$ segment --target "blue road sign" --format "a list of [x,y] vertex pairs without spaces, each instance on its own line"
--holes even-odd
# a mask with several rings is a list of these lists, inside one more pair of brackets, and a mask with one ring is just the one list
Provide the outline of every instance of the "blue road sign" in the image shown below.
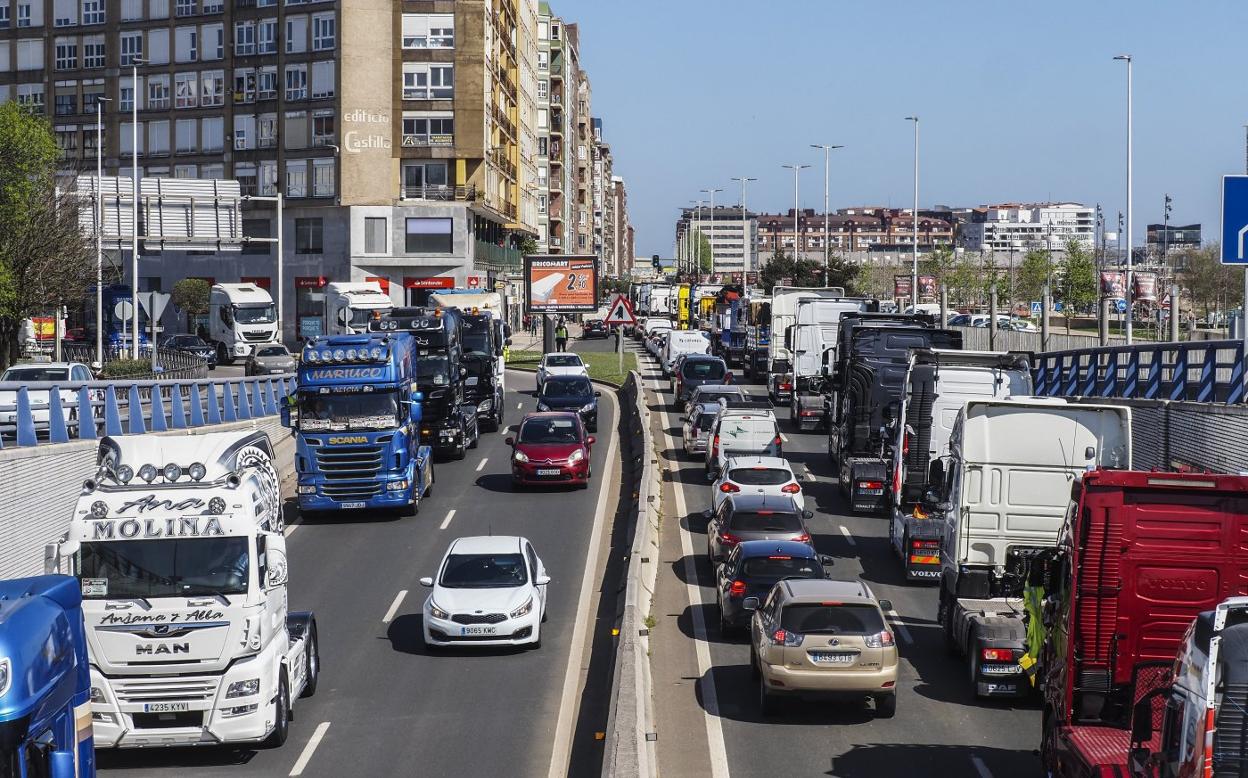
[[1127,309],[1127,304],[1125,299],[1120,298],[1115,301],[1118,313],[1125,313]]
[[1039,316],[1042,312],[1042,301],[1032,301],[1030,304],[1031,308],[1030,309],[1033,316]]
[[1054,308],[1055,312],[1059,312],[1063,311],[1064,305],[1062,302],[1054,302]]
[[1221,259],[1222,264],[1248,264],[1248,175],[1227,175],[1223,177],[1222,200]]

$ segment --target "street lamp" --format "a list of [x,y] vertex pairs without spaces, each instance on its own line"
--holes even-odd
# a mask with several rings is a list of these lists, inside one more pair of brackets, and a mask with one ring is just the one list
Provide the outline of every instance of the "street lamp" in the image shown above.
[[103,312],[102,275],[103,255],[102,238],[104,214],[102,200],[102,110],[104,102],[110,102],[110,99],[97,94],[96,154],[97,174],[95,187],[96,247],[97,280],[96,299],[96,362],[103,366],[103,328],[102,324]]
[[811,144],[812,148],[825,150],[825,176],[824,199],[824,235],[823,239],[824,247],[823,285],[827,288],[829,281],[830,237],[829,232],[829,189],[830,167],[830,151],[834,149],[842,149],[844,145],[831,145]]
[[[140,177],[138,165],[138,109],[139,93],[137,69],[138,65],[147,63],[141,57],[131,57],[132,75],[132,223],[132,249],[131,253],[132,275],[132,347],[134,360],[140,359],[139,300],[138,296],[139,274],[138,258],[139,254],[138,220],[140,192]],[[153,353],[156,345],[153,341]]]
[[[700,191],[709,195],[709,206],[712,232],[714,230],[715,210],[714,202],[716,193],[724,191],[722,188],[713,188],[709,189],[704,189]],[[708,242],[711,253],[711,272],[715,273],[715,256],[714,251],[713,236],[708,236]],[[696,270],[699,277],[701,272],[700,263]]]
[[746,187],[748,182],[756,181],[756,178],[748,177],[735,177],[730,179],[741,183],[741,191],[740,206],[743,231],[743,247],[742,280],[744,286],[747,280],[749,271],[751,234],[746,209]]
[[[785,164],[783,168],[793,170],[794,176],[794,194],[795,198],[794,203],[794,226],[795,238],[793,259],[795,268],[801,239],[800,233],[799,190],[799,182],[800,170],[810,168],[810,165],[801,165],[795,164],[791,165]],[[798,280],[794,277],[794,284]]]
[[1126,344],[1131,346],[1133,337],[1133,268],[1132,245],[1133,213],[1133,148],[1132,65],[1133,59],[1130,53],[1114,56],[1114,61],[1122,61],[1126,62],[1127,88],[1127,140],[1126,149],[1127,153],[1126,196],[1126,266],[1125,291],[1127,306],[1125,333]]
[[702,206],[705,201],[701,200],[689,201],[694,204],[696,216],[698,232],[696,238],[691,227],[689,238],[690,236],[689,249],[689,256],[687,257],[686,272],[692,273],[697,266],[700,266],[700,251],[701,231],[702,227],[701,222],[702,218],[701,214]]
[[918,226],[919,194],[919,117],[916,115],[905,117],[905,120],[914,122],[914,197],[912,217],[912,306],[917,313],[918,297],[917,267],[918,263]]

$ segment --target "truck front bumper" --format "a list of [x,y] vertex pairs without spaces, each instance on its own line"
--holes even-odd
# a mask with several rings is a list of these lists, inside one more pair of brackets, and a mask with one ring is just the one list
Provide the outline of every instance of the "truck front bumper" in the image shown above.
[[[348,482],[336,481],[330,486],[331,494],[326,494],[326,483],[310,480],[301,480],[297,487],[299,506],[303,511],[331,511],[361,509],[381,509],[400,508],[410,505],[414,500],[415,479],[402,478],[378,479],[361,482]],[[358,486],[357,494],[348,493],[352,486]]]

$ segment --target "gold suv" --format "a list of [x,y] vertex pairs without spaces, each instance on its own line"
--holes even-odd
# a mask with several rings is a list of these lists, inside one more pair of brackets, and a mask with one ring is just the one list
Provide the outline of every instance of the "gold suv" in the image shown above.
[[779,696],[814,697],[873,698],[877,717],[890,718],[895,714],[898,653],[894,636],[882,613],[893,608],[888,600],[878,601],[864,582],[820,579],[791,579],[778,582],[760,605],[758,598],[746,598],[744,607],[755,610],[751,620],[751,666],[759,685],[759,702],[763,715],[773,713]]

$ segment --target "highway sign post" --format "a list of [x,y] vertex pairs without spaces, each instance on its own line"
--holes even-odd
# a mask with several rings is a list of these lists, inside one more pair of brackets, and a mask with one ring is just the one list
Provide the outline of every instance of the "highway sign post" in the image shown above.
[[[629,299],[623,294],[617,294],[613,299],[603,323],[607,325],[616,325],[620,327],[626,324],[636,325],[636,319]],[[616,334],[616,340],[618,360],[618,373],[623,376],[623,333],[620,329]]]
[[[1245,302],[1241,309],[1241,323],[1248,312],[1248,241],[1248,175],[1224,175],[1222,191],[1221,255],[1220,259],[1223,264],[1245,266],[1244,282]],[[1241,326],[1241,334],[1248,345],[1248,327]]]

